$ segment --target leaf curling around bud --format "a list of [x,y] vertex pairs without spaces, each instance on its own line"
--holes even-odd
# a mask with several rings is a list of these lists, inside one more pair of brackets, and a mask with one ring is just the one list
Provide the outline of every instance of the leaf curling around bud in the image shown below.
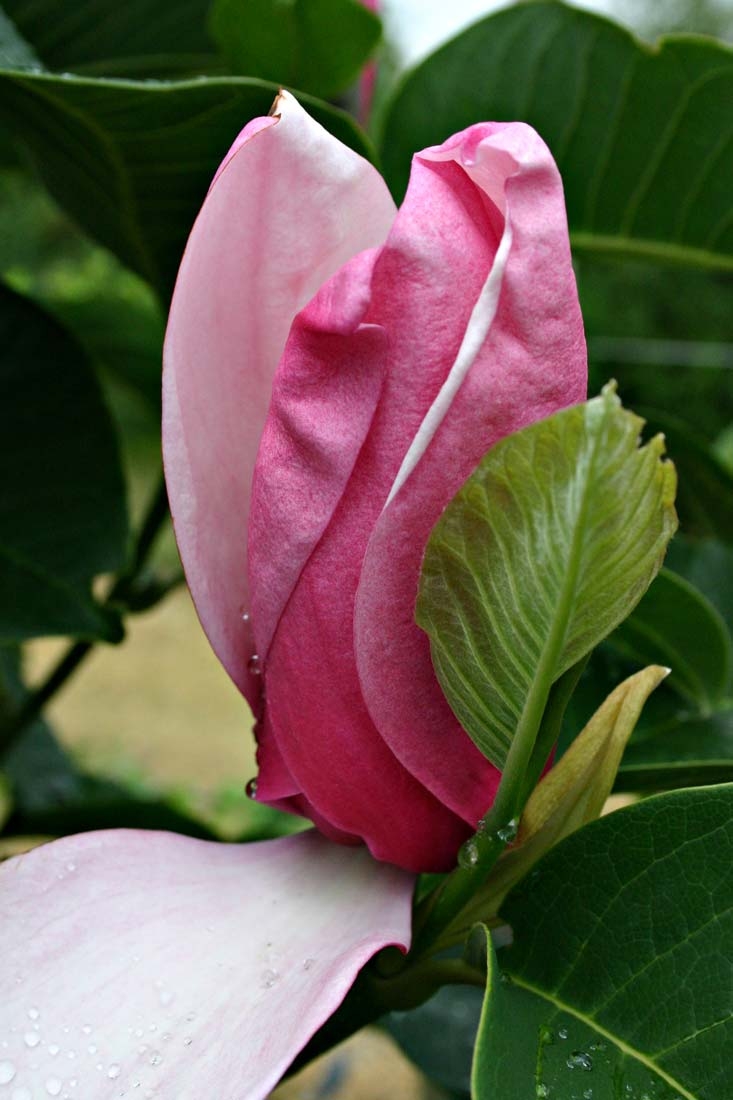
[[491,449],[444,512],[427,542],[415,618],[429,636],[435,673],[457,718],[486,757],[502,770],[517,730],[539,725],[552,683],[607,636],[632,611],[659,570],[677,521],[674,505],[676,474],[672,463],[664,459],[664,439],[660,434],[641,445],[642,419],[623,407],[612,382],[595,399],[566,409],[501,440]]

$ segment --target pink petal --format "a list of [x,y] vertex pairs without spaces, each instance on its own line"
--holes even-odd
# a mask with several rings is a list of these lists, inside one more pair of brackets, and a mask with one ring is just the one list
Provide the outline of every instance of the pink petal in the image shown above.
[[[415,159],[410,188],[383,249],[373,257],[369,293],[347,335],[341,320],[350,312],[350,279],[364,281],[365,267],[342,273],[326,290],[328,312],[317,299],[295,320],[284,356],[265,438],[288,439],[289,479],[296,468],[318,506],[317,525],[307,534],[297,494],[279,495],[278,531],[296,533],[296,551],[286,588],[293,586],[270,644],[273,615],[265,638],[267,699],[259,787],[265,800],[283,790],[282,775],[267,766],[268,744],[276,746],[292,794],[297,789],[334,828],[363,837],[375,855],[415,870],[449,867],[458,844],[491,802],[499,778],[452,716],[435,679],[426,638],[413,623],[420,563],[431,525],[480,458],[500,436],[585,395],[585,345],[570,261],[560,178],[545,146],[528,127],[484,124]],[[339,480],[333,478],[334,463],[313,462],[304,434],[294,430],[285,378],[292,371],[302,393],[328,375],[332,389],[346,385],[354,352],[360,377],[369,377],[368,357],[380,351],[358,343],[367,326],[379,326],[385,343],[371,373],[386,372],[380,398],[359,449],[347,405],[333,404],[328,439],[343,443]],[[280,473],[264,452],[257,471],[256,499],[267,494],[259,484]]]
[[326,132],[285,92],[277,100],[275,117],[256,120],[245,129],[222,164],[191,233],[173,297],[165,348],[164,397],[164,452],[169,493],[180,552],[200,618],[215,650],[234,680],[253,702],[258,696],[258,681],[246,671],[254,640],[241,614],[249,609],[246,544],[251,477],[270,396],[271,381],[294,315],[335,271],[359,251],[382,243],[395,214],[385,183],[373,167]]
[[[383,737],[406,767],[448,805],[474,823],[489,807],[499,778],[494,768],[479,754],[451,713],[432,670],[428,639],[414,623],[414,607],[423,552],[429,533],[448,502],[490,446],[504,436],[567,405],[586,398],[586,359],[583,329],[571,264],[561,180],[548,149],[535,133],[523,124],[477,126],[416,158],[431,172],[458,164],[505,216],[504,241],[468,329],[469,334],[440,395],[428,415],[372,534],[364,563],[356,608],[356,643],[360,679],[369,710]],[[417,226],[424,211],[412,207]]]
[[0,925],[2,932],[0,1031],[6,1044],[0,1052],[3,1079],[20,1099],[67,1095],[96,1100],[122,1095],[176,1099],[257,1100],[266,1096],[311,1036],[339,1005],[362,965],[384,944],[408,945],[413,881],[407,874],[372,861],[366,852],[335,846],[312,832],[252,845],[226,846],[165,834],[119,830],[66,838],[8,862],[0,871]]

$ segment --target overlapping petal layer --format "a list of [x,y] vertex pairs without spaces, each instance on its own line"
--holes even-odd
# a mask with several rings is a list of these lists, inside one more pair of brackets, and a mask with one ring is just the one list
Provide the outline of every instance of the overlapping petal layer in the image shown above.
[[250,606],[247,585],[247,529],[252,472],[269,401],[271,382],[293,318],[327,278],[360,250],[382,244],[396,211],[384,182],[374,168],[327,133],[286,93],[281,93],[271,118],[254,120],[242,132],[218,172],[190,236],[174,292],[165,344],[163,437],[167,482],[180,552],[197,609],[213,647],[239,688],[256,704],[260,682],[246,668],[254,649],[250,626],[241,619]]
[[[279,618],[271,614],[259,643],[265,658],[267,738],[274,738],[291,780],[323,817],[339,830],[363,836],[376,856],[416,869],[448,867],[458,843],[491,802],[499,777],[462,730],[444,700],[431,666],[428,642],[413,622],[421,558],[432,524],[487,449],[503,435],[584,397],[586,370],[584,339],[570,259],[560,177],[546,147],[528,126],[483,124],[416,158],[407,196],[383,248],[340,272],[296,318],[278,371],[255,478],[251,530],[252,584],[265,603],[279,590]],[[315,411],[319,397],[328,411],[327,448],[317,433],[293,430],[309,403]],[[318,524],[305,533],[303,492],[283,492],[283,456],[289,484],[298,470],[319,513]],[[368,430],[354,434],[355,410],[330,397],[349,381]],[[256,544],[277,514],[280,555],[267,549],[260,568]],[[261,790],[265,798],[277,779],[262,752]],[[267,563],[289,559],[288,582],[280,585]],[[374,378],[384,376],[376,407]],[[338,465],[343,474],[337,484],[331,472]],[[296,556],[288,558],[288,531]]]
[[212,844],[170,834],[118,831],[69,837],[12,860],[0,869],[0,986],[1,1084],[9,1095],[30,1098],[67,1095],[99,1100],[125,1095],[175,1100],[258,1100],[268,1094],[297,1053],[342,1000],[361,966],[384,944],[408,945],[413,882],[410,875],[372,860],[365,851],[335,846],[313,832],[250,845]]

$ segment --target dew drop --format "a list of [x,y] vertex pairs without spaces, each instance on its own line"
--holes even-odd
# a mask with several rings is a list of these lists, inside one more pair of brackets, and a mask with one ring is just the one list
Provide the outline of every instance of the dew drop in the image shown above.
[[159,994],[159,1002],[161,1006],[166,1007],[171,1004],[174,999],[174,995],[171,991],[163,989]]
[[244,624],[248,624],[250,621],[250,613],[244,608],[240,608],[240,614],[241,620]]
[[134,1031],[134,1033],[135,1037],[141,1038],[144,1034],[143,1029],[138,1027]]
[[247,666],[248,671],[253,675],[260,675],[262,671],[260,658],[258,654],[253,654],[248,661]]
[[463,844],[458,853],[458,862],[460,866],[467,869],[476,866],[479,860],[479,851],[475,839],[471,838]]
[[67,1058],[69,1059],[73,1059],[77,1056],[74,1050],[69,1050],[67,1053]]
[[119,1077],[121,1073],[121,1066],[116,1063],[112,1063],[109,1067],[107,1073],[107,1077],[111,1079],[115,1079]]
[[565,1060],[569,1069],[580,1069],[588,1071],[592,1070],[593,1066],[593,1061],[590,1055],[583,1051],[575,1051]]
[[67,871],[72,872],[76,871],[76,864],[73,862],[67,862],[66,867]]
[[148,1061],[151,1066],[157,1066],[161,1064],[163,1060],[162,1054],[158,1051],[153,1051],[150,1055]]
[[518,819],[515,818],[511,820],[504,826],[498,830],[496,836],[503,844],[509,844],[515,840],[518,832],[519,824]]
[[88,1045],[87,1050],[89,1054],[94,1054],[96,1053],[98,1048],[95,1044],[92,1044]]
[[247,783],[245,789],[246,794],[249,798],[253,800],[257,798],[257,778],[253,776]]
[[568,1038],[568,1028],[563,1027],[558,1030],[558,1034],[559,1038],[564,1040]]
[[[592,1088],[589,1088],[583,1091],[583,1100],[592,1100],[593,1096],[593,1092]],[[644,1100],[643,1096],[641,1100]],[[648,1096],[646,1100],[649,1100]]]
[[85,1035],[87,1035],[91,1034],[92,1029],[90,1025],[87,1024],[82,1026],[82,1030]]
[[312,969],[316,962],[316,958],[309,958],[304,959],[303,966],[303,970],[308,971]]
[[56,1044],[49,1044],[48,1051],[50,1055],[55,1057],[59,1053],[60,1047]]
[[4,1060],[0,1062],[0,1084],[7,1084],[11,1082],[15,1076],[16,1072],[15,1065],[10,1061]]
[[38,1020],[40,1015],[40,1011],[35,1007],[31,1007],[28,1011],[27,1016],[32,1020]]
[[26,1045],[30,1048],[35,1048],[40,1042],[40,1037],[35,1031],[30,1031],[25,1033],[24,1037],[24,1041]]
[[262,979],[262,984],[264,988],[271,988],[276,984],[280,977],[276,970],[268,969],[263,972]]
[[536,1087],[536,1097],[540,1100],[546,1100],[546,1098],[550,1096],[550,1087],[543,1083],[539,1083]]
[[62,1083],[57,1077],[49,1077],[45,1083],[46,1092],[51,1096],[57,1096],[60,1094],[62,1087]]
[[183,1040],[183,1044],[186,1046],[190,1046],[192,1043],[192,1037],[188,1036],[185,1036]]

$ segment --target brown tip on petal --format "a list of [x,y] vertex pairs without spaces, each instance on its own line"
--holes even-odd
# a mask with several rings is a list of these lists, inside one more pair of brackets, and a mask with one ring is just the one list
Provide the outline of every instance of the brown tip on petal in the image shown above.
[[279,108],[280,102],[283,96],[283,89],[280,89],[268,113],[268,117],[273,117],[278,119],[281,118]]

